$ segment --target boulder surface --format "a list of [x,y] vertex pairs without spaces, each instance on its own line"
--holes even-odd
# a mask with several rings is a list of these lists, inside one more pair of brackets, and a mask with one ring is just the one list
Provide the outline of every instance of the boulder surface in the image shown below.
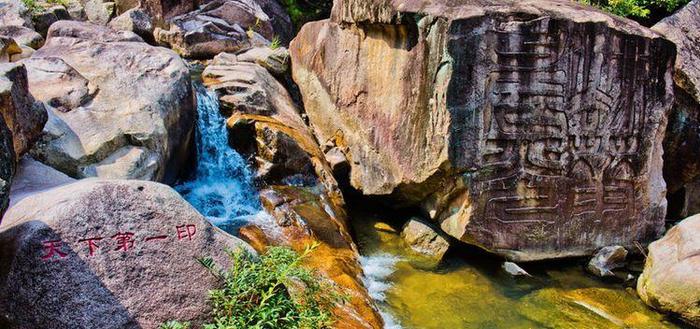
[[29,151],[35,141],[41,137],[42,131],[47,121],[47,111],[42,103],[35,100],[28,90],[28,84],[27,71],[24,65],[15,63],[0,64],[0,115],[2,115],[5,123],[12,133],[13,147],[18,161],[20,156]]
[[146,44],[134,33],[81,22],[62,21],[52,25],[45,45],[25,61],[29,74],[29,88],[35,97],[45,102],[49,108],[49,119],[42,137],[32,152],[35,158],[75,178],[91,177],[144,179],[172,183],[191,154],[195,109],[189,71],[186,63],[170,50]]
[[330,20],[306,24],[290,46],[294,80],[299,85],[311,126],[321,144],[330,143],[343,149],[351,167],[350,184],[364,194],[388,197],[396,205],[419,206],[451,236],[519,262],[589,254],[607,245],[631,246],[634,241],[649,241],[657,237],[663,227],[666,206],[661,154],[667,112],[673,100],[672,63],[675,54],[673,44],[635,23],[571,1],[459,1],[337,0]]
[[214,227],[170,187],[152,182],[87,179],[26,197],[8,210],[0,228],[0,263],[4,264],[0,276],[0,316],[10,328],[105,328],[157,328],[168,320],[191,321],[194,327],[201,327],[211,310],[207,300],[207,290],[215,287],[217,281],[196,259],[202,257],[211,257],[223,267],[229,264],[225,250],[247,247],[245,243]]
[[698,302],[700,298],[700,247],[700,215],[695,215],[684,220],[669,230],[663,238],[650,244],[647,258],[644,269],[637,282],[637,291],[641,299],[650,306],[660,311],[675,314],[685,321],[695,326],[700,326],[700,306]]

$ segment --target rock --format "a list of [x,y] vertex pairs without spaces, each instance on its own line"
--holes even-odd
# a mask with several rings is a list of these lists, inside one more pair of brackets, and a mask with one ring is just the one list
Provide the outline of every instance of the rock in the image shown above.
[[14,58],[18,55],[22,53],[22,49],[13,39],[4,36],[0,36],[0,63],[5,63],[12,62]]
[[44,41],[43,37],[35,31],[29,28],[23,26],[13,25],[6,25],[4,26],[0,26],[0,36],[1,36],[13,39],[18,45],[23,46],[27,46],[34,49],[39,49],[43,45]]
[[341,177],[346,176],[350,169],[350,164],[344,152],[338,147],[333,147],[325,153],[325,159],[329,164],[335,177]]
[[637,291],[641,299],[650,306],[662,312],[672,313],[694,326],[700,326],[700,306],[697,302],[700,298],[700,278],[697,274],[700,269],[700,238],[700,215],[695,215],[684,220],[669,230],[663,238],[650,244],[647,258],[644,269],[638,280]]
[[531,277],[531,275],[517,264],[512,262],[504,262],[501,267],[504,271],[512,276],[524,276]]
[[269,47],[256,47],[237,55],[237,60],[243,62],[248,62],[255,63],[263,67],[274,75],[281,76],[288,72],[289,68],[289,53],[287,49],[283,47],[273,49]]
[[173,51],[147,45],[135,34],[86,23],[63,21],[52,25],[46,45],[25,61],[29,71],[29,87],[35,97],[49,105],[49,119],[42,138],[31,153],[36,159],[75,178],[94,177],[145,179],[163,182],[173,182],[189,160],[192,149],[193,128],[195,112],[192,89],[187,65]]
[[[244,62],[233,62],[232,64],[207,66],[202,75],[206,86],[217,92],[223,111],[231,113],[228,122],[231,145],[246,158],[253,159],[252,164],[256,171],[256,177],[268,184],[291,184],[313,186],[319,183],[337,199],[343,199],[333,177],[332,172],[311,132],[302,119],[296,106],[283,85],[260,65]],[[220,54],[213,62],[220,63],[225,61]]]
[[[696,0],[690,2],[687,6],[655,25],[651,28],[676,44],[678,50],[674,77],[676,97],[673,110],[669,116],[668,130],[664,142],[664,177],[668,185],[669,194],[673,195],[680,193],[680,199],[685,200],[699,198],[695,195],[689,195],[689,191],[684,190],[688,184],[700,179],[700,133],[700,15],[700,1]],[[671,213],[670,218],[675,219],[681,219],[690,213]],[[683,204],[679,207],[700,207],[700,204]]]
[[154,42],[153,32],[154,28],[153,23],[150,16],[142,9],[135,8],[127,11],[112,20],[109,24],[112,28],[119,30],[130,31],[135,33],[148,42]]
[[101,0],[89,0],[85,2],[84,9],[88,20],[93,23],[103,25],[107,25],[114,15],[115,10],[115,6],[114,2],[104,2]]
[[26,5],[20,0],[2,0],[0,3],[0,26],[23,26],[33,28],[33,26],[30,12]]
[[[271,18],[255,0],[214,0],[203,5],[195,11],[169,19],[169,26],[167,30],[156,29],[154,33],[156,40],[171,47],[184,57],[193,58],[211,58],[220,53],[225,52],[234,53],[257,46],[266,46],[275,37],[277,32],[272,24]],[[280,7],[277,3],[275,7]]]
[[315,250],[306,258],[305,265],[332,281],[349,298],[349,302],[337,304],[333,312],[337,320],[333,328],[383,328],[383,323],[379,314],[361,281],[362,270],[359,261],[359,254],[347,228],[347,217],[343,208],[338,206],[325,195],[319,194],[316,188],[287,186],[271,186],[259,192],[263,206],[272,217],[269,221],[256,220],[257,225],[252,224],[241,228],[239,235],[260,252],[268,246],[287,246],[302,253],[309,245],[318,244]]
[[629,247],[636,241],[651,241],[662,231],[666,206],[661,157],[666,115],[673,98],[671,67],[674,56],[673,45],[655,33],[632,22],[574,2],[528,0],[504,4],[500,1],[432,1],[336,0],[331,20],[305,24],[290,46],[294,80],[299,86],[311,127],[322,145],[329,141],[347,149],[346,156],[351,166],[349,184],[366,195],[378,196],[396,206],[420,206],[448,235],[516,261],[525,261],[587,255],[608,244]]
[[23,199],[31,195],[47,191],[53,188],[75,182],[76,180],[58,171],[39,162],[28,156],[23,156],[18,163],[16,173],[13,180],[10,191],[10,207],[16,204]]
[[439,232],[428,224],[417,218],[413,218],[404,224],[402,229],[401,236],[408,245],[416,252],[423,255],[428,256],[440,261],[448,250],[450,245],[448,240]]
[[613,277],[616,275],[611,271],[618,268],[624,267],[627,254],[628,254],[627,250],[621,246],[610,246],[600,249],[589,262],[586,269],[591,273],[599,277]]
[[120,15],[131,9],[139,7],[143,9],[148,15],[154,19],[154,23],[158,25],[163,25],[165,21],[173,17],[193,11],[197,8],[198,1],[182,0],[115,0],[116,10],[117,14]]
[[13,147],[12,132],[8,129],[2,116],[0,116],[0,220],[1,220],[9,203],[9,198],[13,177],[15,173],[15,163],[16,159]]
[[27,71],[24,65],[16,63],[8,63],[6,64],[0,64],[0,115],[4,118],[4,122],[12,134],[13,146],[14,152],[18,161],[20,156],[26,153],[41,136],[43,127],[47,121],[47,111],[42,103],[36,101],[30,93],[28,89],[28,84]]
[[61,20],[70,20],[71,17],[66,8],[60,5],[51,5],[47,4],[47,7],[41,7],[36,11],[32,12],[32,21],[35,29],[41,36],[46,36],[51,25]]
[[196,259],[211,256],[218,264],[229,266],[226,251],[247,247],[243,242],[214,227],[175,191],[167,186],[150,182],[88,179],[26,197],[7,211],[0,230],[0,261],[6,266],[0,275],[0,316],[13,328],[156,328],[168,320],[190,321],[194,327],[201,327],[211,311],[207,298],[207,290],[216,287],[217,281]]

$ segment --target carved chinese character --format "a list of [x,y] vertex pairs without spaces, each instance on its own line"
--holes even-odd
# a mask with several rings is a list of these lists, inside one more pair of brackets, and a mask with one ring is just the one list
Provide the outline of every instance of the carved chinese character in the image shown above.
[[100,247],[95,243],[98,241],[102,240],[102,237],[98,237],[94,238],[91,238],[79,240],[79,242],[84,242],[87,244],[89,251],[89,256],[93,256],[94,255],[94,251]]
[[134,240],[133,239],[134,233],[127,232],[125,233],[120,233],[122,232],[115,234],[112,238],[116,240],[118,247],[114,250],[116,251],[120,250],[127,251],[130,249],[133,249],[134,244]]
[[181,240],[187,238],[188,240],[192,240],[192,236],[196,233],[196,226],[191,224],[186,225],[176,226],[178,240]]
[[59,259],[67,257],[67,253],[61,252],[62,240],[53,240],[51,241],[43,241],[43,245],[45,252],[44,256],[42,256],[42,260],[46,261],[58,257]]

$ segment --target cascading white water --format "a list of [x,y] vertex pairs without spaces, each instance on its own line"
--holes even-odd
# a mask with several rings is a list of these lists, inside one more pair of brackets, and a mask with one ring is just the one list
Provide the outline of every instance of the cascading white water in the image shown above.
[[380,313],[385,323],[384,329],[403,329],[399,323],[387,309],[385,292],[393,286],[388,282],[390,276],[394,273],[396,263],[401,259],[397,256],[384,253],[378,253],[372,255],[360,257],[360,261],[364,274],[362,280],[370,295],[370,297],[378,303],[380,308]]
[[261,206],[254,187],[252,174],[248,168],[245,159],[229,146],[226,119],[221,115],[218,99],[215,93],[208,90],[200,84],[195,83],[198,117],[196,129],[197,167],[194,174],[189,181],[175,187],[179,193],[215,225],[234,225],[248,221],[251,217],[261,214]]

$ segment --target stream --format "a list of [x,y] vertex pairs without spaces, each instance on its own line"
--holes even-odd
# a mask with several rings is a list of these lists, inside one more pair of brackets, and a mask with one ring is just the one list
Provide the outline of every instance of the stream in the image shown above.
[[[579,263],[564,262],[556,265],[533,265],[525,268],[534,276],[530,278],[513,278],[502,271],[498,260],[482,255],[472,255],[468,252],[452,253],[438,266],[412,254],[399,236],[397,227],[384,222],[377,216],[359,215],[352,218],[357,243],[362,254],[361,261],[365,274],[364,283],[381,309],[387,329],[506,328],[682,328],[677,324],[669,322],[664,316],[650,310],[637,297],[632,287],[625,287],[620,283],[606,283],[586,275]],[[176,186],[176,190],[214,224],[234,234],[239,226],[251,221],[265,228],[265,222],[274,220],[262,210],[253,182],[253,177],[244,159],[228,145],[225,118],[221,115],[216,95],[196,82],[198,113],[196,134],[197,166],[186,182]]]

